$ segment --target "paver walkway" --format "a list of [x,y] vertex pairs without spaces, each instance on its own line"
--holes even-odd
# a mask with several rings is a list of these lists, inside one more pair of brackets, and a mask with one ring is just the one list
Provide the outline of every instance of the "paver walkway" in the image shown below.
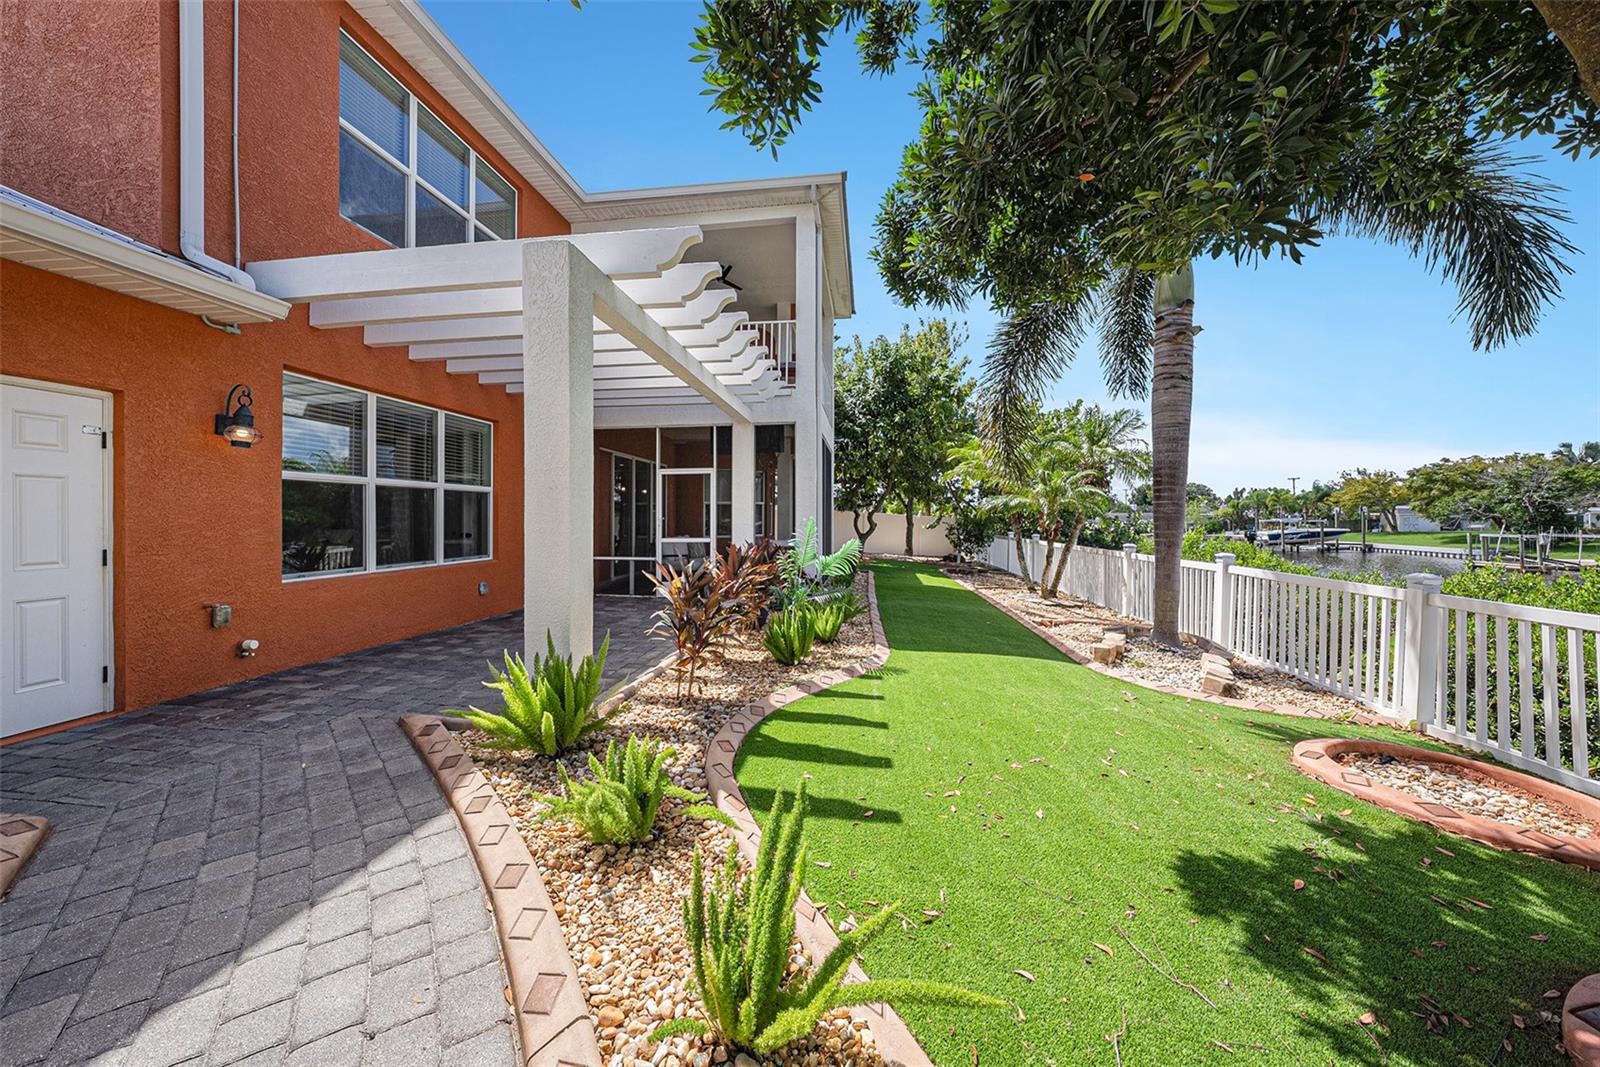
[[[49,817],[55,831],[0,906],[0,1064],[193,1065],[512,1065],[516,1059],[502,966],[482,886],[461,836],[433,781],[396,724],[398,715],[483,702],[484,661],[521,642],[521,616],[510,615],[306,666],[0,750],[0,807]],[[660,659],[662,645],[640,638],[651,603],[606,604],[614,650],[607,681],[637,662]]]

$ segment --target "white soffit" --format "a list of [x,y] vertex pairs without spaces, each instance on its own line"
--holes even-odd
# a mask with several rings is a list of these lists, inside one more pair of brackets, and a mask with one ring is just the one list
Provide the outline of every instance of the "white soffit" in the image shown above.
[[212,317],[230,323],[259,323],[283,320],[290,305],[264,293],[252,291],[138,241],[0,186],[0,258],[57,274],[187,313]]
[[[575,246],[609,279],[612,296],[598,304],[593,321],[597,407],[637,398],[639,391],[696,397],[713,394],[725,401],[764,401],[788,387],[755,330],[742,329],[749,316],[724,310],[735,296],[731,290],[706,288],[722,273],[718,263],[681,263],[684,253],[702,238],[698,227],[680,226],[421,248],[383,250],[250,263],[249,270],[263,290],[286,301],[310,303],[309,323],[318,329],[362,327],[364,342],[378,348],[405,348],[411,361],[442,361],[450,373],[477,374],[481,383],[519,388],[522,381],[524,248],[532,242],[564,241]],[[608,302],[622,301],[644,333],[607,311]]]

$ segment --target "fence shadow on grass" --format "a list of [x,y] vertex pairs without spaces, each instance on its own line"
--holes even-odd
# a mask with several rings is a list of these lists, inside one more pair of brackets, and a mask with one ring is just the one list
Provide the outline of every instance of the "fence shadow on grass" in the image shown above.
[[[862,822],[899,824],[904,821],[900,812],[851,799],[816,794],[807,790],[807,818]],[[774,805],[778,789],[741,784],[741,790],[749,807],[760,815],[763,821]],[[786,786],[783,791],[793,793],[794,786]]]
[[[1564,1062],[1556,1053],[1559,1025],[1542,1021],[1541,1010],[1559,1015],[1560,1000],[1545,998],[1546,990],[1564,991],[1600,961],[1600,878],[1544,859],[1489,851],[1426,827],[1407,825],[1380,830],[1345,823],[1314,826],[1304,849],[1278,845],[1262,854],[1184,851],[1174,859],[1171,870],[1196,915],[1229,923],[1239,935],[1238,949],[1288,988],[1310,1008],[1293,1023],[1341,1062],[1386,1062],[1377,1045],[1406,1062],[1422,1064]],[[1449,1021],[1438,1034],[1426,1030],[1427,1015],[1443,1013]],[[1356,1020],[1370,1009],[1380,1025],[1364,1029]],[[1522,1015],[1528,1029],[1515,1028],[1513,1014]],[[1341,871],[1336,881],[1315,869]],[[1501,1050],[1502,1038],[1512,1041],[1512,1053]]]

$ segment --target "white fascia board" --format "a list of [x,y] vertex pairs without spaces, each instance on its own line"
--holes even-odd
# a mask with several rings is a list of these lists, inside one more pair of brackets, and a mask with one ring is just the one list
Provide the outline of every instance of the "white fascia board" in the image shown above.
[[426,343],[459,340],[494,340],[521,339],[523,331],[523,323],[520,315],[503,316],[436,321],[393,323],[366,327],[363,332],[363,342],[369,347],[396,347]]
[[522,292],[520,286],[452,292],[435,292],[396,296],[381,296],[314,302],[310,309],[310,325],[319,328],[336,328],[394,323],[498,317],[522,313]]
[[8,199],[0,200],[0,257],[189,313],[215,317],[232,323],[260,323],[284,320],[289,312],[288,304],[268,294],[251,290],[92,224],[77,225],[62,214],[40,210]]

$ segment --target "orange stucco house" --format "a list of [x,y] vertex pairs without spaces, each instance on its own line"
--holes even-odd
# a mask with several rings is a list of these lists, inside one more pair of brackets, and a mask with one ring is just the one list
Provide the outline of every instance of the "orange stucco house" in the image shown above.
[[586,648],[593,596],[644,591],[640,575],[658,560],[702,556],[725,541],[784,535],[831,499],[833,321],[852,312],[843,174],[590,194],[573,180],[414,1],[129,0],[111,5],[5,0],[0,15],[0,375],[4,488],[0,526],[0,738],[18,737],[522,607],[528,634]]

